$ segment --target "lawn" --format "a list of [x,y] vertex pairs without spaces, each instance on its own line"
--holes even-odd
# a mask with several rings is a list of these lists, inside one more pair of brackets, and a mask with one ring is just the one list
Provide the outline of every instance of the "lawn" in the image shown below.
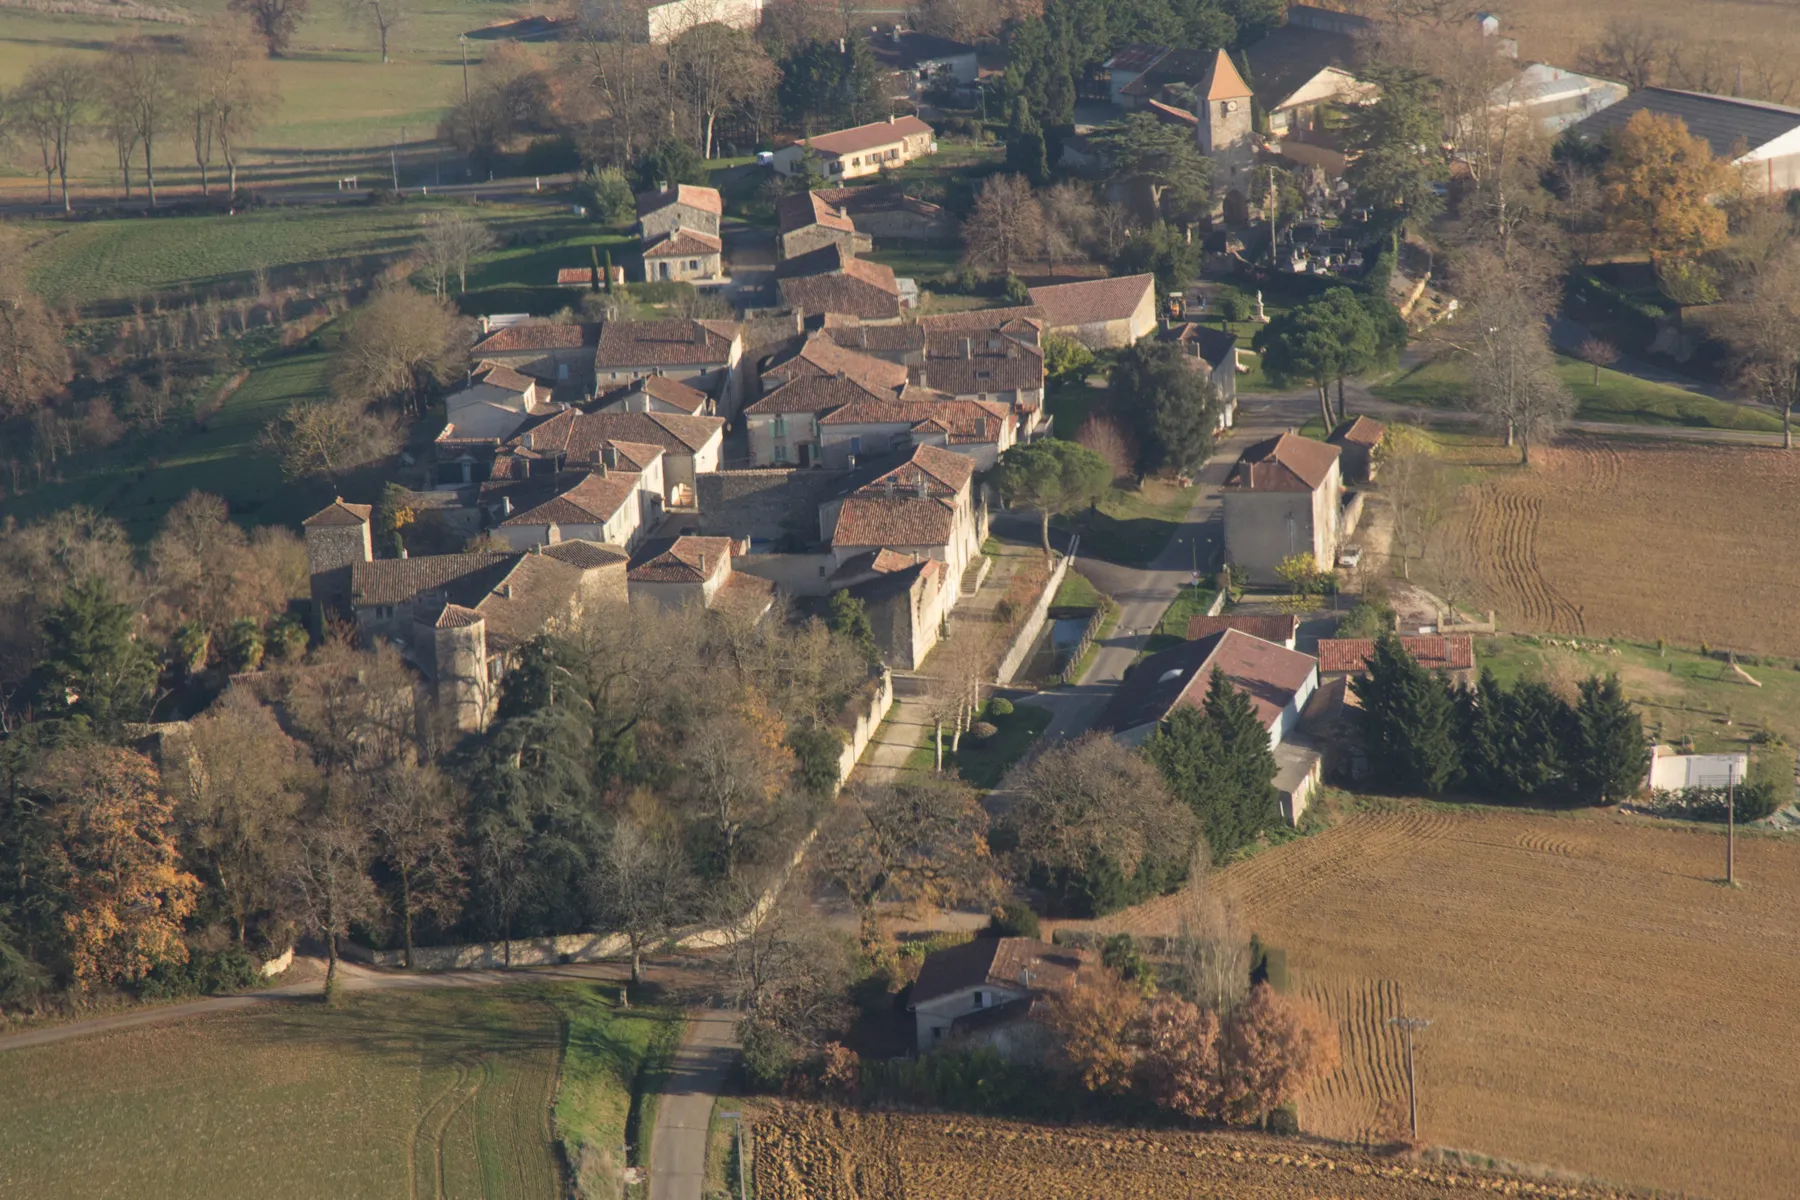
[[567,1032],[561,1084],[555,1104],[555,1124],[570,1164],[581,1174],[587,1170],[613,1172],[626,1165],[649,1164],[649,1136],[654,1127],[655,1099],[667,1075],[667,1065],[686,1025],[680,1009],[635,1002],[630,1009],[621,1009],[618,984],[562,987],[549,994],[566,1022]]
[[[1588,420],[1659,426],[1682,426],[1779,432],[1780,420],[1770,413],[1692,393],[1676,387],[1645,380],[1604,368],[1599,371],[1597,385],[1592,365],[1559,356],[1559,372],[1577,401],[1577,417]],[[1418,365],[1369,390],[1389,402],[1429,407],[1462,408],[1467,391],[1467,373],[1459,362],[1444,360]]]
[[19,1197],[131,1197],[135,1200],[185,1200],[198,1196],[318,1197],[501,1196],[550,1200],[563,1194],[550,1121],[561,1052],[562,1021],[550,1000],[585,988],[560,985],[352,994],[331,1010],[311,1001],[274,1002],[247,1011],[133,1029],[0,1054],[0,1192]]
[[1132,566],[1144,567],[1156,559],[1185,518],[1198,493],[1159,479],[1146,479],[1141,488],[1113,486],[1094,509],[1058,517],[1053,524],[1081,534],[1080,554]]
[[[883,241],[868,254],[867,258],[891,267],[899,277],[913,278],[924,286],[938,276],[957,270],[961,262],[961,247],[959,242],[936,243],[911,240],[899,241]],[[982,298],[991,306],[1005,303],[1002,298]]]
[[1105,407],[1110,392],[1102,375],[1084,377],[1063,376],[1049,381],[1046,390],[1046,408],[1053,421],[1052,435],[1066,440],[1073,439],[1090,414],[1098,407]]
[[1723,660],[1694,651],[1621,641],[1577,639],[1548,639],[1501,636],[1476,640],[1477,661],[1506,683],[1528,674],[1558,680],[1594,673],[1619,675],[1626,694],[1641,714],[1647,731],[1671,743],[1690,735],[1699,752],[1745,751],[1761,729],[1775,734],[1790,746],[1800,745],[1800,672],[1789,659],[1768,659],[1766,665],[1744,665],[1744,670],[1762,686],[1750,685]]
[[1100,608],[1107,599],[1087,578],[1076,570],[1071,569],[1065,573],[1064,578],[1051,602],[1051,608]]
[[[996,733],[984,742],[964,733],[957,751],[951,752],[949,731],[944,735],[944,768],[975,787],[990,790],[998,786],[1008,770],[1026,754],[1053,718],[1050,710],[1020,702],[1011,714],[999,717],[984,713],[982,719],[995,725]],[[927,728],[922,745],[913,751],[903,766],[907,771],[932,772],[935,761],[935,744],[931,731]]]
[[1154,632],[1146,637],[1141,653],[1148,655],[1180,644],[1188,639],[1186,632],[1190,616],[1205,614],[1217,595],[1216,589],[1203,586],[1190,585],[1184,587],[1166,609]]

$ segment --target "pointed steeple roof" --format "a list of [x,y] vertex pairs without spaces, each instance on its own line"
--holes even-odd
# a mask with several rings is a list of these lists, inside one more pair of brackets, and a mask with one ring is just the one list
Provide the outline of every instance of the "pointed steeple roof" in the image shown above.
[[1224,49],[1220,49],[1200,88],[1206,100],[1213,101],[1251,98],[1253,93]]

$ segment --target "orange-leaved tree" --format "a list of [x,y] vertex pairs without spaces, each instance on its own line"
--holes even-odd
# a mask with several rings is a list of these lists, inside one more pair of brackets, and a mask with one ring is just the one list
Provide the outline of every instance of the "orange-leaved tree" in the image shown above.
[[1078,984],[1057,998],[1049,1008],[1046,1023],[1060,1042],[1064,1067],[1089,1091],[1122,1095],[1133,1087],[1141,1053],[1139,1025],[1145,1002],[1141,990],[1106,969],[1087,969],[1082,972]]
[[1223,1083],[1220,1112],[1224,1119],[1237,1124],[1263,1121],[1270,1111],[1297,1098],[1309,1084],[1329,1073],[1341,1061],[1336,1029],[1314,1005],[1277,994],[1266,982],[1253,987],[1247,1000],[1233,1011],[1225,1027],[1221,1049],[1221,1075]]
[[200,883],[182,867],[173,836],[171,801],[162,795],[157,769],[144,756],[121,748],[94,744],[66,746],[51,755],[37,773],[35,784],[48,800],[47,819],[56,836],[49,856],[68,905],[62,916],[73,983],[78,991],[142,979],[158,965],[184,963],[188,953],[181,935],[183,922],[194,910]]
[[1137,1072],[1146,1094],[1158,1107],[1191,1118],[1206,1118],[1216,1115],[1225,1089],[1220,1070],[1221,1025],[1217,1014],[1167,991],[1158,995],[1146,1008],[1141,1019],[1144,1053]]
[[1707,141],[1691,133],[1681,118],[1640,111],[1612,135],[1608,158],[1601,174],[1601,209],[1607,229],[1621,245],[1659,255],[1697,253],[1723,245],[1727,235],[1727,216],[1713,201],[1734,184],[1728,164],[1715,157]]

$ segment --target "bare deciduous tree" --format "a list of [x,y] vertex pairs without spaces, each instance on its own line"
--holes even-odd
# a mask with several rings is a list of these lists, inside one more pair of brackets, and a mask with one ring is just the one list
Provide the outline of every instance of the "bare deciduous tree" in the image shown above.
[[1444,336],[1469,362],[1472,407],[1505,434],[1506,444],[1519,446],[1522,463],[1529,465],[1530,444],[1550,439],[1574,412],[1574,401],[1558,371],[1546,320],[1557,304],[1549,267],[1520,253],[1505,261],[1492,251],[1477,249],[1466,252],[1457,267],[1458,294],[1469,303],[1469,315],[1456,323],[1458,328]]
[[1006,275],[1011,275],[1014,264],[1040,248],[1043,240],[1043,220],[1041,208],[1024,175],[995,175],[985,183],[963,228],[966,258],[973,264],[991,267]]
[[402,439],[393,418],[372,413],[365,406],[347,398],[294,404],[283,414],[269,423],[259,436],[259,444],[278,457],[284,477],[293,480],[320,477],[334,480],[349,471],[395,453]]
[[[347,934],[353,922],[373,917],[379,908],[379,897],[368,872],[371,844],[368,830],[349,810],[341,799],[327,803],[327,812],[302,820],[289,860],[289,878],[297,910],[307,930],[326,942],[327,968],[323,991],[327,1004],[334,1000],[339,956],[338,939]],[[336,780],[333,789],[344,783]]]
[[94,77],[87,67],[66,55],[35,62],[13,96],[11,107],[14,120],[38,146],[46,178],[46,201],[51,199],[52,178],[60,180],[63,209],[69,211],[68,167],[71,150],[83,132],[83,122],[95,94]]
[[390,404],[409,414],[419,413],[434,391],[461,375],[466,362],[468,340],[463,333],[464,323],[443,302],[406,287],[383,289],[349,316],[347,333],[333,365],[333,385],[336,396],[365,405]]
[[1750,300],[1744,305],[1731,337],[1739,385],[1752,396],[1782,411],[1783,417],[1784,447],[1792,449],[1792,412],[1800,400],[1800,250],[1791,242],[1758,274]]
[[1392,556],[1398,560],[1403,577],[1410,578],[1410,562],[1427,556],[1432,538],[1453,504],[1454,492],[1430,439],[1406,426],[1393,426],[1383,438],[1380,461],[1379,488],[1390,509],[1393,521]]
[[746,32],[711,21],[688,30],[670,44],[670,62],[687,96],[694,118],[694,135],[705,159],[713,158],[715,128],[721,115],[773,89],[779,74],[766,52]]
[[309,9],[309,0],[229,0],[228,7],[231,11],[244,14],[264,41],[269,55],[278,56],[285,52],[301,20]]
[[1599,42],[1583,50],[1581,55],[1582,69],[1624,83],[1634,91],[1659,83],[1667,67],[1675,40],[1668,31],[1641,18],[1628,17],[1611,21]]
[[627,819],[619,821],[588,883],[596,911],[606,927],[626,936],[630,951],[632,984],[641,983],[643,976],[642,954],[698,913],[697,886],[683,854],[665,838],[646,832]]
[[351,21],[373,26],[378,36],[381,60],[384,65],[389,62],[389,36],[408,19],[409,13],[405,0],[343,0],[345,15]]
[[458,805],[452,782],[431,765],[402,760],[368,779],[367,815],[377,854],[391,870],[398,884],[397,907],[400,918],[406,967],[411,968],[416,917],[429,916],[446,925],[454,920],[462,904],[465,874],[457,843]]
[[207,168],[213,143],[217,144],[229,174],[229,191],[236,193],[240,144],[279,103],[264,43],[246,24],[228,21],[212,26],[189,43],[189,117],[193,125],[196,160],[201,169],[203,195],[207,190]]
[[102,98],[112,121],[142,147],[147,189],[152,207],[158,203],[154,170],[154,147],[157,136],[168,128],[175,119],[181,91],[180,63],[167,47],[155,40],[139,35],[117,39],[109,49],[102,67]]
[[1092,190],[1079,182],[1065,181],[1048,188],[1042,196],[1044,254],[1054,275],[1058,264],[1082,256],[1083,250],[1093,239],[1097,217],[1097,207]]
[[430,214],[420,220],[423,230],[421,249],[427,275],[432,279],[435,293],[440,299],[446,296],[449,278],[454,275],[458,282],[458,292],[466,291],[466,279],[470,260],[493,244],[493,238],[483,221],[459,208]]

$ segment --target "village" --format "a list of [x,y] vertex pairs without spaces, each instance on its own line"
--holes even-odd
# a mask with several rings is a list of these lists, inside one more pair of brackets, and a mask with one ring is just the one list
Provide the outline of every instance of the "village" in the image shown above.
[[[326,27],[232,0],[230,27],[39,57],[0,84],[29,188],[0,188],[5,283],[0,761],[0,1133],[21,1147],[0,1192],[104,1195],[134,1162],[147,1197],[231,1190],[203,1159],[244,1112],[247,1143],[286,1155],[280,1112],[319,1111],[334,1153],[362,1127],[407,1149],[358,1161],[344,1194],[714,1197],[1091,1194],[1078,1179],[1111,1172],[1104,1194],[1439,1195],[1557,1175],[1567,1196],[1781,1195],[1799,1130],[1778,1103],[1792,1055],[1751,1051],[1795,978],[1781,901],[1799,873],[1800,640],[1774,620],[1795,582],[1780,543],[1800,374],[1800,96],[1764,67],[1705,68],[1662,27],[1621,17],[1567,56],[1502,13],[1211,0],[1139,13],[1103,0],[1055,0],[1036,13],[932,2],[898,20],[798,3],[682,1],[502,20],[464,35],[435,138],[291,156],[271,146]],[[199,1113],[179,1135],[148,1100],[118,1109],[126,1162],[75,1167],[72,1132],[91,1127],[114,1043]],[[345,72],[404,65],[424,18],[380,3],[330,18],[379,41]],[[1633,1028],[1568,997],[1611,988]],[[1119,1141],[1084,1158],[1045,1130]],[[1721,1000],[1721,971],[1756,979]]]

